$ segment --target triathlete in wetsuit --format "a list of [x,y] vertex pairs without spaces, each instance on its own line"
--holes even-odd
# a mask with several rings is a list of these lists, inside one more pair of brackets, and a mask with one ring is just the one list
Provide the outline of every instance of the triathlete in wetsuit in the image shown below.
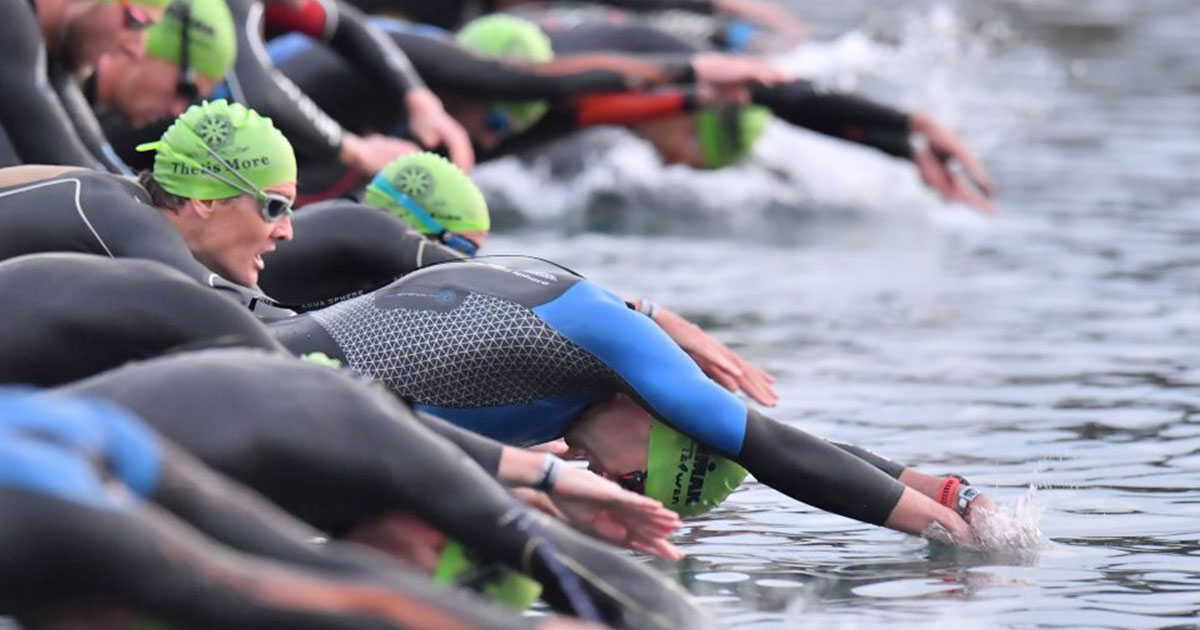
[[[430,418],[417,419],[383,390],[340,372],[294,360],[241,350],[213,350],[155,360],[122,368],[67,387],[63,391],[107,398],[138,413],[145,421],[209,465],[251,487],[317,527],[337,535],[366,531],[398,510],[414,514],[490,559],[529,573],[547,587],[547,600],[568,611],[558,579],[535,549],[551,549],[581,581],[615,627],[709,627],[712,623],[671,586],[653,573],[545,519],[530,519],[529,510],[514,502],[488,475],[527,486],[540,481],[541,455],[504,449],[494,442]],[[659,532],[634,536],[645,541],[661,535],[663,508],[630,503],[629,495],[583,470],[562,470],[550,494],[558,500],[586,499],[589,494],[610,496],[609,506],[629,505],[623,523]],[[472,457],[474,464],[428,429],[450,439]],[[520,458],[533,459],[534,465],[515,475]]]
[[7,154],[0,156],[0,165],[6,166],[24,163],[60,164],[128,172],[99,132],[99,127],[76,83],[76,75],[89,73],[104,53],[139,57],[143,50],[144,29],[160,16],[164,2],[160,0],[144,0],[128,3],[93,1],[69,4],[66,0],[3,0],[0,4],[0,39],[3,43],[3,52],[0,56],[0,83],[3,87],[3,96],[0,100],[0,123],[8,141]]
[[0,394],[0,534],[7,551],[0,558],[0,606],[22,619],[37,622],[71,614],[71,606],[99,604],[124,609],[131,619],[142,616],[185,627],[259,628],[263,627],[344,628],[527,628],[521,619],[401,572],[381,557],[341,545],[314,546],[304,538],[316,534],[255,496],[216,475],[150,431],[129,414],[107,404],[77,399],[7,392]]
[[[973,540],[971,529],[957,514],[924,496],[938,492],[940,480],[920,475],[920,493],[896,479],[917,473],[883,459],[839,448],[756,412],[702,374],[693,361],[648,318],[598,286],[573,276],[466,262],[431,267],[414,273],[374,293],[272,325],[280,341],[296,353],[323,352],[363,374],[383,381],[395,394],[440,417],[493,438],[515,444],[536,444],[564,436],[576,421],[620,393],[630,395],[651,415],[720,455],[736,460],[760,481],[808,504],[859,520],[918,534],[938,523],[963,543]],[[603,462],[592,462],[614,476],[627,476],[637,469],[614,470]]]

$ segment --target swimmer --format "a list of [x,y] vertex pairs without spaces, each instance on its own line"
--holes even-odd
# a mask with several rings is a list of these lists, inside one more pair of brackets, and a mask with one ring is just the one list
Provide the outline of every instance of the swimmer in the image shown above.
[[0,561],[0,601],[24,623],[71,619],[96,610],[115,627],[152,620],[185,627],[415,628],[419,627],[524,628],[528,624],[516,616],[457,593],[438,588],[362,549],[339,544],[313,545],[304,538],[316,534],[252,494],[214,474],[142,425],[135,417],[111,405],[87,399],[38,397],[26,392],[4,392],[0,394],[0,534],[8,550]]
[[[561,438],[587,453],[593,470],[640,489],[685,514],[712,506],[735,488],[740,464],[761,482],[807,504],[857,520],[919,535],[941,528],[959,545],[976,545],[969,506],[981,497],[976,490],[896,464],[857,447],[836,445],[764,416],[703,375],[694,361],[651,320],[657,307],[650,303],[628,304],[592,283],[566,273],[463,262],[419,270],[379,291],[271,325],[279,340],[295,353],[322,352],[362,374],[382,381],[396,395],[458,425],[509,444],[534,445]],[[730,460],[710,486],[705,485],[707,463]]]
[[416,560],[433,553],[395,532],[402,512],[427,522],[485,558],[531,575],[546,588],[546,599],[563,611],[563,593],[545,560],[530,552],[546,540],[605,612],[607,622],[619,627],[707,627],[711,623],[666,580],[543,518],[530,519],[530,509],[520,507],[493,479],[515,486],[539,487],[574,518],[594,519],[597,526],[610,529],[608,541],[676,559],[680,554],[662,538],[678,525],[673,514],[643,497],[637,497],[581,469],[564,467],[554,457],[509,448],[430,417],[417,418],[385,391],[343,372],[254,351],[222,349],[169,357],[135,364],[60,389],[64,392],[105,398],[137,412],[147,423],[214,468],[251,487],[323,531],[357,539],[384,540]]
[[[145,58],[135,59],[120,55],[106,55],[100,59],[94,74],[85,81],[83,91],[102,119],[108,110],[118,113],[135,128],[142,128],[165,117],[176,118],[197,98],[207,98],[231,68],[237,55],[237,37],[233,18],[224,0],[174,0],[167,8],[164,16],[147,31]],[[119,147],[123,140],[114,138]]]
[[129,171],[104,139],[97,122],[80,91],[76,77],[89,74],[104,54],[111,54],[137,58],[143,55],[147,28],[161,17],[165,3],[161,0],[139,0],[127,2],[111,2],[100,0],[42,0],[35,3],[7,0],[0,7],[0,40],[3,44],[0,66],[2,93],[0,100],[0,127],[3,131],[0,147],[0,167],[27,163],[69,165],[125,173]]

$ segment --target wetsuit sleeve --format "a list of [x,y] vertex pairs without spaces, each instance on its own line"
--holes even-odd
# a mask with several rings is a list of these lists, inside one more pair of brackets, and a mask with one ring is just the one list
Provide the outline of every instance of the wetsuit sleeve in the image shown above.
[[647,317],[627,308],[619,298],[588,282],[580,282],[556,299],[533,309],[541,319],[614,369],[627,388],[652,415],[718,452],[737,461],[761,481],[809,505],[866,522],[882,524],[896,505],[904,486],[858,456],[794,428],[765,417],[751,409],[702,373],[693,360]]
[[229,6],[238,27],[238,55],[233,68],[226,78],[233,99],[255,109],[272,120],[283,131],[297,152],[311,156],[339,159],[343,136],[343,128],[325,113],[292,82],[274,67],[262,39],[263,18],[264,8],[258,0],[229,0]]
[[885,458],[874,452],[864,448],[854,445],[832,441],[830,443],[846,451],[863,460],[895,479],[899,479],[900,476],[907,467],[904,465]]
[[402,98],[409,88],[424,88],[424,83],[405,55],[391,38],[367,22],[365,16],[354,6],[335,0],[309,0],[298,6],[276,0],[271,0],[266,4],[266,25],[269,31],[296,31],[328,43],[356,68],[373,78],[396,99]]
[[834,137],[872,147],[890,155],[903,158],[911,158],[912,154],[909,142],[909,116],[905,113],[854,95],[818,91],[811,82],[799,80],[789,83],[772,86],[756,86],[751,89],[751,98],[754,103],[768,107],[774,115],[791,124]]
[[770,419],[753,410],[748,410],[745,443],[739,461],[756,479],[814,507],[869,523],[883,525],[903,493],[904,485],[852,452],[790,426]]
[[3,44],[3,52],[0,56],[0,82],[4,87],[4,97],[0,99],[0,122],[23,163],[69,165],[101,169],[101,165],[90,153],[77,135],[67,114],[48,80],[48,63],[40,26],[28,3],[18,0],[0,0],[0,40]]
[[485,99],[536,99],[557,100],[583,93],[625,90],[625,79],[622,74],[608,70],[595,70],[559,75],[542,75],[527,67],[510,64],[476,55],[464,49],[452,41],[415,33],[389,30],[389,34],[408,56],[421,75],[433,87]]
[[233,627],[332,628],[345,630],[420,627],[525,628],[518,617],[456,592],[434,586],[414,576],[399,576],[389,585],[343,580],[238,553],[212,543],[170,514],[152,505],[133,504],[119,509],[101,508],[5,488],[0,490],[5,516],[0,519],[0,528],[11,547],[0,562],[5,597],[22,616],[45,611],[66,597],[90,596],[110,598],[173,626],[210,628]]
[[123,162],[104,135],[96,116],[74,77],[60,67],[52,67],[49,78],[78,135],[91,154],[103,165],[104,169],[113,174],[132,175],[133,171]]
[[634,125],[695,110],[696,100],[692,91],[672,90],[646,94],[629,92],[588,95],[579,97],[575,103],[576,119],[575,126],[579,128],[601,125]]
[[438,435],[456,445],[472,459],[483,468],[486,473],[494,478],[499,475],[499,466],[504,444],[481,435],[458,427],[447,421],[427,413],[414,410],[414,415],[419,422]]

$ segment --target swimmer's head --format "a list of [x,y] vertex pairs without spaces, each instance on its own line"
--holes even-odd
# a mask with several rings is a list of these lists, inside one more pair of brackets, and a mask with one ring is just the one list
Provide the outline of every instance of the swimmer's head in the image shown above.
[[683,518],[707,512],[724,501],[745,479],[747,471],[735,462],[713,452],[702,444],[658,420],[654,420],[651,427],[646,468],[642,481],[645,495],[660,501],[666,507],[676,512]]
[[634,126],[633,130],[654,145],[664,162],[685,164],[698,168],[720,168],[737,162],[745,157],[763,132],[770,115],[767,109],[755,106],[728,105],[723,107],[706,109],[692,116],[679,116],[652,121]]
[[156,150],[153,171],[140,178],[155,205],[163,209],[186,240],[194,257],[218,274],[243,286],[254,286],[264,265],[262,255],[275,249],[275,241],[292,239],[290,212],[296,192],[296,161],[291,145],[270,120],[241,105],[220,100],[193,105],[170,126],[159,141],[137,146],[139,151]]
[[542,589],[539,583],[514,570],[495,565],[489,566],[482,566],[471,558],[466,549],[455,540],[448,540],[444,546],[434,573],[434,582],[439,584],[468,586],[478,591],[491,600],[517,610],[526,610],[541,594]]
[[[492,14],[471,21],[460,30],[457,36],[458,42],[464,47],[481,55],[519,62],[549,62],[555,57],[550,40],[535,23],[505,14]],[[488,123],[492,131],[501,137],[528,129],[548,111],[548,105],[543,101],[498,101],[493,104]]]
[[66,5],[58,15],[56,24],[47,34],[47,49],[57,52],[56,56],[73,70],[95,67],[103,55],[121,55],[130,58],[142,58],[145,52],[146,30],[161,18],[167,0],[103,0],[99,1],[77,0]]
[[569,427],[565,437],[569,446],[586,452],[591,470],[616,481],[628,490],[644,494],[660,501],[668,508],[686,517],[706,512],[722,502],[745,479],[746,471],[728,458],[716,454],[698,442],[654,418],[633,400],[624,395],[618,395],[611,400],[593,407]]
[[224,0],[177,0],[169,5],[164,16],[147,31],[145,57],[140,60],[108,55],[102,59],[96,74],[96,91],[99,102],[114,109],[136,127],[170,116],[179,116],[195,99],[210,95],[234,62],[236,55],[236,33],[232,16]]
[[376,175],[368,187],[365,198],[367,204],[385,209],[400,217],[422,234],[439,241],[472,257],[482,244],[490,229],[490,216],[486,202],[480,190],[456,165],[441,156],[426,152],[418,152],[397,158]]

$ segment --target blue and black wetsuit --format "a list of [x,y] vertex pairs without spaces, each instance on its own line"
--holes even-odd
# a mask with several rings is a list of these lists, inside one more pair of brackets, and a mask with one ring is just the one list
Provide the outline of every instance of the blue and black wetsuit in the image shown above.
[[904,487],[895,478],[903,468],[885,461],[864,458],[861,451],[836,446],[759,414],[705,376],[689,356],[650,320],[601,287],[574,276],[475,263],[454,263],[421,270],[369,295],[271,325],[281,342],[295,352],[321,351],[345,361],[354,370],[382,381],[397,395],[434,414],[498,440],[516,444],[532,444],[557,438],[589,407],[624,391],[656,417],[745,466],[757,479],[815,507],[882,525],[899,499]]
[[400,572],[349,571],[356,563],[321,559],[322,554],[287,539],[287,534],[310,533],[260,501],[199,468],[126,413],[101,403],[0,392],[0,533],[7,551],[0,555],[0,608],[35,623],[67,612],[84,601],[151,616],[180,627],[258,628],[283,627],[338,630],[422,627],[525,628],[518,618]]

